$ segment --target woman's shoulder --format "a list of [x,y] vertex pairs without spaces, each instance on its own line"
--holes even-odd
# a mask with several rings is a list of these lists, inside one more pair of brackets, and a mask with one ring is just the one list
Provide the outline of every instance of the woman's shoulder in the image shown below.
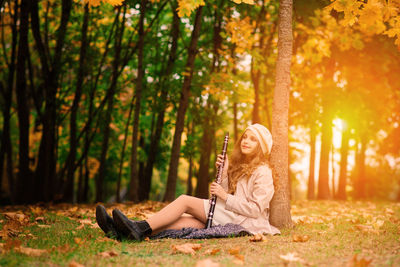
[[272,174],[272,171],[269,165],[270,164],[265,163],[263,164],[262,164],[255,169],[254,174],[261,175],[266,175],[268,176]]

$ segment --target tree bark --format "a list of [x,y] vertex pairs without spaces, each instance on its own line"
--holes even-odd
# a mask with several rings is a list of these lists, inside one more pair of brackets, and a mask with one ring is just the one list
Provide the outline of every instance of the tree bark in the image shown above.
[[367,183],[365,175],[365,154],[367,142],[366,134],[365,133],[361,133],[360,142],[360,148],[358,154],[356,163],[357,173],[355,188],[355,198],[358,199],[362,199],[366,197],[366,183]]
[[271,213],[270,220],[272,224],[278,227],[289,227],[293,225],[291,218],[290,211],[288,166],[288,120],[290,80],[290,71],[292,55],[292,44],[293,40],[292,31],[292,14],[293,4],[292,0],[280,0],[279,12],[278,35],[278,56],[276,68],[276,75],[273,105],[272,132],[273,140],[274,144],[272,148],[271,157],[271,163],[276,190],[271,205]]
[[29,109],[27,95],[26,61],[29,54],[28,40],[29,22],[29,18],[30,0],[21,0],[19,26],[19,38],[17,59],[16,72],[16,86],[17,108],[19,127],[19,150],[18,165],[18,181],[16,191],[16,200],[20,203],[29,203],[32,199],[32,188],[33,184],[31,172],[29,168]]
[[347,196],[346,194],[347,176],[348,155],[349,142],[350,132],[348,128],[347,128],[342,131],[341,149],[341,157],[340,166],[339,183],[337,197],[335,198],[342,200],[346,200]]
[[41,122],[43,126],[42,131],[42,137],[40,143],[38,161],[35,173],[35,185],[36,201],[48,201],[55,200],[56,176],[56,166],[57,158],[56,154],[57,144],[57,108],[56,97],[59,85],[59,80],[62,64],[61,60],[68,23],[72,6],[72,0],[62,0],[60,25],[57,30],[56,43],[52,59],[49,52],[46,49],[41,37],[38,13],[38,0],[32,2],[31,17],[32,32],[36,42],[37,49],[41,63],[42,71],[42,76],[44,83],[45,105],[43,116],[41,118]]
[[10,126],[12,97],[14,86],[15,74],[17,51],[17,38],[18,36],[17,23],[19,16],[19,7],[17,3],[14,6],[14,10],[13,19],[11,27],[12,37],[11,50],[11,54],[10,59],[8,65],[8,78],[6,86],[2,86],[2,90],[5,104],[2,109],[3,117],[3,131],[1,139],[0,169],[0,191],[5,189],[1,189],[2,180],[3,182],[4,167],[5,165],[8,182],[8,187],[11,200],[13,204],[15,196],[14,185],[14,175],[13,158],[12,152],[13,154],[10,132]]
[[[210,158],[212,151],[212,141],[214,132],[211,126],[210,119],[213,117],[209,114],[205,114],[205,117],[203,121],[203,135],[201,141],[200,153],[199,170],[195,195],[196,197],[205,199],[209,197],[208,187],[210,180]],[[205,109],[208,113],[212,110],[209,107]]]
[[133,125],[132,141],[131,160],[130,166],[131,168],[131,176],[128,197],[131,201],[138,202],[139,198],[139,188],[138,165],[137,153],[138,143],[139,124],[139,120],[141,105],[141,98],[144,80],[143,81],[144,75],[143,57],[144,53],[144,23],[146,8],[147,0],[141,0],[140,9],[139,28],[138,35],[139,33],[138,48],[138,75],[136,81],[135,96],[136,94],[135,103]]
[[200,6],[196,12],[194,26],[192,33],[190,45],[188,49],[188,56],[186,64],[185,69],[188,74],[184,78],[179,105],[177,116],[175,131],[172,145],[171,156],[167,181],[166,192],[164,197],[164,201],[171,201],[175,199],[176,184],[178,172],[178,168],[180,152],[181,141],[181,137],[183,130],[186,111],[188,104],[189,97],[191,84],[193,73],[194,66],[194,62],[197,52],[197,43],[199,38],[201,25],[202,11],[203,6]]
[[325,110],[323,111],[322,126],[321,145],[320,166],[319,171],[318,188],[318,192],[317,199],[330,199],[331,197],[329,187],[329,158],[330,150],[332,142],[332,118],[328,115],[329,111],[326,110],[326,106],[324,106]]
[[313,124],[310,128],[310,160],[309,169],[308,188],[307,199],[311,200],[316,198],[315,197],[315,156],[316,136],[316,130],[314,125]]

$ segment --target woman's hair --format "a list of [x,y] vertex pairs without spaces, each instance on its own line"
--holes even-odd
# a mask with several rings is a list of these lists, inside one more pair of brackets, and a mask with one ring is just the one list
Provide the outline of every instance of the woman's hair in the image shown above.
[[234,146],[234,148],[230,158],[228,170],[228,193],[233,194],[235,193],[237,184],[239,180],[243,178],[247,180],[250,178],[255,169],[261,165],[268,164],[268,160],[262,151],[259,141],[255,150],[251,155],[247,156],[241,152],[241,143],[244,133],[243,133]]

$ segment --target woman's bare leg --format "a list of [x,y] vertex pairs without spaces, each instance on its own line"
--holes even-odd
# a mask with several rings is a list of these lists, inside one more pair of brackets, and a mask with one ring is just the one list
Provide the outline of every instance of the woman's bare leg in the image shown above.
[[186,216],[184,215],[171,224],[160,228],[155,231],[152,232],[152,235],[154,235],[164,230],[171,229],[180,229],[188,227],[201,229],[205,227],[205,224],[192,216]]
[[[181,195],[175,200],[161,210],[150,218],[146,220],[154,232],[155,231],[166,227],[172,225],[176,222],[182,225],[182,223],[187,222],[193,223],[193,221],[188,221],[186,218],[182,221],[177,222],[178,218],[179,220],[183,214],[186,213],[191,215],[200,222],[204,224],[206,221],[206,215],[204,209],[204,204],[203,199],[185,195]],[[184,225],[181,227],[193,227],[188,225]]]

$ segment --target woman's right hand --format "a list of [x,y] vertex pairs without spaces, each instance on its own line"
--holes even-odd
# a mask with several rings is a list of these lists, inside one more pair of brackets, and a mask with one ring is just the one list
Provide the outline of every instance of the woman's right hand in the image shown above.
[[[222,163],[223,159],[223,158],[222,154],[219,154],[217,157],[216,163],[215,163],[217,170]],[[224,176],[227,172],[229,163],[228,156],[227,154],[226,156],[224,166],[223,174]]]

